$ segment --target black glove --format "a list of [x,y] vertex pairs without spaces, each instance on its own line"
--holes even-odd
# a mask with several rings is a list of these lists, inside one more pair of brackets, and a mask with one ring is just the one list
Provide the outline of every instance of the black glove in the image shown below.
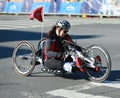
[[72,62],[73,61],[73,57],[72,59],[71,55],[68,55],[66,59],[65,58],[65,62]]
[[76,50],[77,50],[81,52],[83,51],[81,47],[79,46],[75,46]]

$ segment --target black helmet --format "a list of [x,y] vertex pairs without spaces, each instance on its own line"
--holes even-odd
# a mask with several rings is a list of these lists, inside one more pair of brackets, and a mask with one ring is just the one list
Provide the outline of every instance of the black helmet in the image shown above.
[[56,26],[60,27],[64,29],[70,29],[71,26],[69,22],[65,20],[59,20],[56,22]]

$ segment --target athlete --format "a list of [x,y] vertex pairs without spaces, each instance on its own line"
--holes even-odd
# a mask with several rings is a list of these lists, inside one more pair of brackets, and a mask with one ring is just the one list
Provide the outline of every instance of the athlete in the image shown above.
[[63,70],[69,72],[74,72],[75,70],[79,70],[76,66],[72,66],[74,65],[73,60],[71,56],[68,56],[64,62],[64,48],[62,42],[64,40],[70,41],[70,42],[74,43],[74,41],[73,41],[68,33],[69,30],[71,26],[69,22],[66,20],[58,20],[55,25],[47,34],[44,48],[44,66],[49,69],[56,70]]

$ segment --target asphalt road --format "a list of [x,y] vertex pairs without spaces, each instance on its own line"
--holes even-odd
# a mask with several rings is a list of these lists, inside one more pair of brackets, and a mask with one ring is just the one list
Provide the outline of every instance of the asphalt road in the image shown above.
[[[29,16],[27,15],[21,15],[17,16],[13,15],[0,15],[0,98],[102,98],[119,98],[120,94],[120,39],[120,19],[108,18],[102,18],[104,19],[96,18],[87,18],[83,19],[78,17],[66,17],[46,16],[45,19],[44,23],[41,23],[36,20],[32,21],[33,20],[29,20]],[[74,40],[79,44],[84,47],[86,47],[92,44],[96,44],[100,45],[104,47],[108,50],[112,60],[112,69],[110,75],[107,80],[103,83],[94,83],[88,80],[86,75],[83,73],[79,74],[70,74],[63,77],[55,76],[53,74],[47,73],[42,73],[39,65],[35,68],[34,72],[28,77],[22,77],[16,74],[16,73],[13,68],[12,63],[12,53],[15,46],[19,41],[26,40],[31,42],[34,46],[36,49],[39,40],[41,37],[41,33],[42,31],[44,35],[52,26],[56,21],[57,20],[61,18],[64,18],[69,20],[72,26],[72,27],[69,33],[73,39]]]

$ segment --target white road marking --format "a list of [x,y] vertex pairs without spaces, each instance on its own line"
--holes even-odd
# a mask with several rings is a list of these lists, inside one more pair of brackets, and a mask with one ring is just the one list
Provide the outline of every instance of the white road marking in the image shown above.
[[[84,90],[91,89],[96,87],[96,85],[88,83],[80,85],[77,85],[73,86],[65,88],[65,89],[75,91],[80,91]],[[101,85],[97,85],[97,87],[99,86]]]
[[59,90],[55,90],[47,92],[47,94],[51,94],[51,95],[63,97],[68,98],[110,98],[112,97],[100,96],[96,95],[86,94],[78,92],[67,90],[61,89],[57,89]]
[[120,82],[113,82],[103,83],[99,83],[92,82],[88,83],[91,84],[98,86],[106,86],[116,88],[120,89]]
[[89,82],[91,83],[87,83],[82,85],[77,85],[65,88],[61,89],[59,89],[51,91],[46,92],[46,94],[49,94],[53,96],[58,96],[68,98],[112,98],[110,97],[100,95],[96,95],[81,93],[80,91],[94,88],[102,86],[105,86],[115,88],[120,89],[120,82],[111,82],[103,83]]

